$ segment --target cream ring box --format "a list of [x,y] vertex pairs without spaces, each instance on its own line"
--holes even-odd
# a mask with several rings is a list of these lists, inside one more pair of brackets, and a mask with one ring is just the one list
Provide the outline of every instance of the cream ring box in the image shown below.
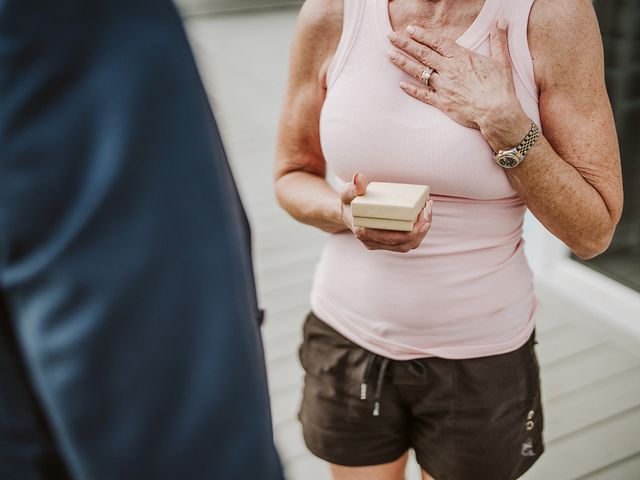
[[353,220],[353,226],[360,227],[400,231],[411,231],[415,224],[417,217],[429,198],[429,186],[409,184],[378,182],[371,182],[368,186],[365,195],[356,197],[351,204]]

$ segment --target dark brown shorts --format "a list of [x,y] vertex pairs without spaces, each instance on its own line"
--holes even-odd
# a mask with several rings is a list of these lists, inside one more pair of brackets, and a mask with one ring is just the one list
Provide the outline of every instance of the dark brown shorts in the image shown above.
[[538,362],[535,350],[535,329],[527,342],[515,351],[486,357],[456,360],[431,357],[408,361],[385,359],[362,348],[344,337],[310,312],[304,324],[304,338],[298,355],[306,373],[303,398],[298,417],[302,423],[305,442],[312,453],[331,463],[346,466],[366,466],[392,462],[413,447],[420,466],[437,480],[515,480],[531,467],[544,451],[543,434],[543,418]]

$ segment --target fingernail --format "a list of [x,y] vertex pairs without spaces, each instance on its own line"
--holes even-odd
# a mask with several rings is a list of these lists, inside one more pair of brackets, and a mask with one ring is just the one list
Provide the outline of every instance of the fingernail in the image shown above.
[[424,209],[424,213],[423,215],[426,221],[427,220],[428,220],[429,215],[432,213],[432,209],[433,201],[431,200],[430,199],[427,203],[427,208]]
[[396,60],[397,56],[396,52],[392,50],[389,50],[387,53],[388,57],[392,60]]
[[353,185],[355,186],[357,182],[358,175],[360,175],[360,173],[355,173],[357,174],[354,174],[352,181]]
[[405,90],[408,89],[408,84],[404,82],[400,82],[400,87]]
[[505,16],[501,16],[499,19],[497,24],[498,28],[503,29],[503,30],[507,28],[508,22],[506,17]]
[[410,34],[414,34],[416,30],[414,26],[412,25],[408,25],[406,29]]
[[394,31],[393,31],[388,34],[388,39],[394,42],[399,38],[399,35]]

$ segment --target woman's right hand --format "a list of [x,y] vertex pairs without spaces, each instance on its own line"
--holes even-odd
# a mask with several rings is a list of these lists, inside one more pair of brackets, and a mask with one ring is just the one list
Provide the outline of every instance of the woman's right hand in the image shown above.
[[404,232],[358,227],[354,227],[351,209],[351,202],[358,196],[365,195],[368,181],[364,174],[358,173],[353,178],[352,182],[346,184],[340,193],[341,207],[341,217],[344,224],[363,244],[369,250],[385,250],[406,253],[419,247],[429,231],[432,220],[432,200],[428,201],[426,207],[422,209],[418,215],[416,223],[411,232]]

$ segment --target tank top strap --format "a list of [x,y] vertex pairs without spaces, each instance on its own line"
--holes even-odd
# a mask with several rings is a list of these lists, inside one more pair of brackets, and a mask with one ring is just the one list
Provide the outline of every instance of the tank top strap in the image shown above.
[[526,90],[537,104],[539,97],[539,92],[535,80],[533,62],[529,47],[528,38],[528,27],[530,12],[533,4],[536,0],[512,0],[504,11],[508,19],[508,41],[509,49],[514,69],[522,82]]
[[335,54],[332,60],[327,73],[327,88],[329,89],[336,79],[344,66],[357,37],[362,21],[367,0],[343,0],[344,4],[343,11],[343,26],[340,40]]
[[485,42],[494,28],[498,20],[503,14],[510,4],[512,0],[486,0],[477,17],[466,31],[455,42],[471,50],[476,50],[481,44]]

